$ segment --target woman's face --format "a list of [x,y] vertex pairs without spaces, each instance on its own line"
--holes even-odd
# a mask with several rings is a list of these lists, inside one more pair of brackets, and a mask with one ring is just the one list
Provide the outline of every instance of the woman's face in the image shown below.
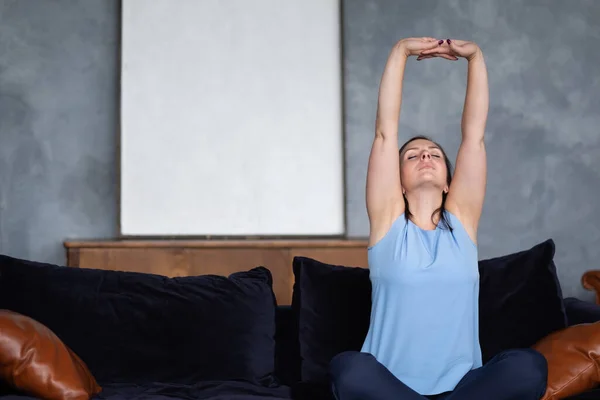
[[428,140],[422,139],[417,139],[407,144],[400,155],[400,171],[402,187],[404,194],[420,187],[435,187],[447,192],[447,169],[443,151],[434,143]]

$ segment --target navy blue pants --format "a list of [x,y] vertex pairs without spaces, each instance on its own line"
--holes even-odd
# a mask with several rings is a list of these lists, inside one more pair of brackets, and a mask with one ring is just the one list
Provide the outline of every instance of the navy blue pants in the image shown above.
[[482,366],[467,373],[452,391],[430,396],[420,395],[399,380],[382,364],[369,354],[352,351],[339,354],[332,359],[330,366],[333,394],[337,400],[422,400],[426,399],[445,400],[539,400],[545,393],[547,382],[547,363],[543,355],[532,349],[520,349],[501,352]]

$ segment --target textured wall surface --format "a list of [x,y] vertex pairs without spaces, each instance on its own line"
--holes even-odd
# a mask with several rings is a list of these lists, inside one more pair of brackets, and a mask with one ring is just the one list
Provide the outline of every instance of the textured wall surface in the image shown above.
[[14,256],[59,263],[65,263],[65,253],[62,243],[66,238],[97,238],[115,236],[116,230],[115,131],[116,127],[117,95],[118,16],[117,1],[92,1],[0,0],[0,252]]
[[[350,236],[363,237],[369,233],[364,198],[367,161],[372,138],[379,80],[391,45],[400,38],[410,36],[449,37],[476,41],[482,48],[488,65],[491,98],[486,141],[489,162],[488,191],[480,232],[480,258],[487,258],[525,249],[550,237],[557,243],[556,261],[565,294],[591,299],[591,293],[583,291],[578,280],[585,270],[600,267],[600,214],[595,210],[600,194],[600,54],[597,50],[600,33],[600,2],[577,0],[568,2],[533,0],[505,1],[481,0],[473,1],[344,0],[344,26],[348,227]],[[58,263],[64,262],[63,240],[71,238],[103,238],[117,235],[116,151],[118,55],[118,1],[0,0],[0,253]],[[442,144],[454,160],[460,139],[460,121],[466,81],[466,63],[434,59],[417,62],[413,58],[407,67],[400,128],[401,140],[416,134],[428,134]]]
[[[592,295],[581,287],[579,280],[585,269],[600,268],[600,214],[597,208],[600,195],[600,52],[587,50],[595,47],[600,37],[600,2],[579,0],[566,2],[537,0],[517,1],[474,0],[468,1],[348,0],[344,2],[344,26],[347,153],[347,194],[350,235],[361,236],[368,233],[368,221],[365,208],[365,184],[367,163],[372,139],[379,81],[391,46],[400,38],[414,36],[446,37],[476,41],[483,50],[488,68],[490,89],[490,109],[486,134],[486,146],[488,157],[488,189],[479,235],[480,258],[489,258],[528,248],[548,238],[553,238],[557,246],[555,259],[565,294],[591,299]],[[406,71],[400,126],[400,143],[416,134],[429,135],[442,144],[454,161],[460,140],[460,122],[465,91],[467,66],[464,60],[454,62],[441,59],[431,59],[418,62],[413,58],[409,61]]]

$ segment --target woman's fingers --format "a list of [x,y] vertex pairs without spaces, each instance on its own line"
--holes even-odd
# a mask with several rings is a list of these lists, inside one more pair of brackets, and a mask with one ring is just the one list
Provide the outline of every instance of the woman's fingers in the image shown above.
[[447,39],[444,41],[450,45],[454,44],[455,45],[460,46],[466,43],[468,43],[467,42],[463,40],[451,39]]
[[438,56],[449,60],[456,61],[459,59],[455,56],[450,54],[441,54]]
[[450,50],[455,53],[459,53],[458,49],[460,46],[460,44],[455,41],[448,39],[447,42]]
[[448,39],[444,40],[430,37],[423,37],[423,48],[418,55],[417,60],[420,61],[425,59],[438,57],[454,61],[458,60],[457,56],[461,56],[461,45],[464,41]]
[[420,61],[426,59],[440,57],[438,58],[443,58],[454,61],[457,61],[458,59],[456,56],[448,54],[439,53],[432,53],[425,55],[421,55],[417,57],[417,61]]
[[434,58],[436,56],[432,55],[427,55],[425,56],[421,56],[417,57],[417,61],[420,61],[424,59]]
[[432,53],[439,54],[451,54],[451,49],[446,45],[439,45],[441,46],[437,46],[434,48],[430,48],[422,51],[421,54],[423,55],[434,54]]
[[438,41],[435,39],[431,41],[428,41],[423,47],[423,51],[430,51],[439,47],[439,41]]

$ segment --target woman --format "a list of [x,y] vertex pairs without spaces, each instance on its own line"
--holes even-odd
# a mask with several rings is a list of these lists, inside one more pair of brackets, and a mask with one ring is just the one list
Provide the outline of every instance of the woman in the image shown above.
[[[370,327],[361,352],[347,352],[337,355],[331,362],[332,388],[337,400],[472,399],[485,400],[540,399],[546,390],[547,366],[544,356],[531,349],[518,349],[502,352],[483,365],[478,335],[478,299],[479,287],[477,234],[486,188],[486,158],[484,134],[488,110],[488,85],[486,68],[481,50],[472,42],[426,38],[401,39],[391,50],[381,81],[374,139],[369,160],[366,190],[367,210],[370,222],[369,265],[373,291]],[[402,84],[406,61],[411,56],[417,56],[417,60],[439,57],[455,61],[462,57],[468,61],[468,78],[462,121],[462,140],[458,153],[454,179],[451,173],[451,165],[440,145],[422,137],[412,138],[398,150],[398,126],[401,104]]]

